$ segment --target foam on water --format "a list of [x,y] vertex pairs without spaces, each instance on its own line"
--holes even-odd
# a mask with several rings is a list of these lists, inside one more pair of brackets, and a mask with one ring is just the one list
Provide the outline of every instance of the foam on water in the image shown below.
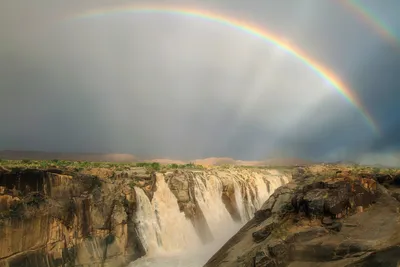
[[[271,172],[270,175],[248,172],[237,174],[227,171],[219,177],[205,172],[199,172],[193,173],[194,194],[198,204],[212,233],[213,241],[207,244],[202,244],[192,224],[180,210],[175,196],[168,187],[163,174],[157,174],[157,188],[151,201],[142,189],[135,188],[137,199],[137,228],[139,236],[146,250],[146,256],[131,263],[130,267],[202,267],[214,253],[249,220],[253,217],[255,211],[259,209],[275,190],[284,183],[288,183],[288,178],[277,172]],[[222,201],[223,185],[223,180],[233,183],[235,202],[241,218],[241,222],[235,222]]]

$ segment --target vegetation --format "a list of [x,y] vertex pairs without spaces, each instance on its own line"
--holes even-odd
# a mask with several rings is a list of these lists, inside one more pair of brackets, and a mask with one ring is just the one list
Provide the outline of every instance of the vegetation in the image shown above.
[[183,164],[161,164],[158,162],[149,162],[129,163],[107,162],[74,161],[62,160],[55,159],[51,160],[31,160],[27,159],[19,160],[6,160],[2,159],[0,162],[0,166],[8,168],[30,168],[34,169],[55,168],[63,169],[70,168],[77,170],[89,169],[94,168],[106,168],[115,170],[120,171],[127,170],[134,167],[142,167],[147,169],[150,171],[159,171],[173,169],[201,169],[205,168],[201,165],[197,165],[193,163]]
[[24,159],[22,160],[4,160],[0,161],[0,166],[11,168],[22,168],[20,167],[29,168],[75,168],[79,169],[86,168],[94,168],[103,167],[107,168],[116,167],[120,167],[128,164],[120,163],[94,162],[80,161],[71,161],[54,159],[52,160],[32,160]]
[[[81,171],[85,169],[100,168],[106,168],[115,171],[122,171],[137,167],[145,168],[148,172],[157,171],[164,172],[170,170],[184,169],[195,170],[200,170],[205,169],[205,167],[191,162],[186,164],[178,164],[174,163],[170,164],[162,164],[158,162],[140,162],[136,163],[132,162],[100,162],[78,161],[73,161],[56,159],[50,160],[33,160],[29,159],[13,160],[0,159],[0,167],[3,167],[11,169],[21,168],[44,169],[52,168],[59,169],[67,169],[75,171]],[[398,172],[396,168],[379,168],[375,166],[366,166],[355,164],[353,165],[336,165],[338,170],[348,170],[355,175],[364,173],[385,174],[392,175]],[[274,169],[290,173],[299,166],[243,166],[224,164],[226,165],[215,166],[216,168],[227,169],[231,168],[240,169]],[[334,177],[338,174],[330,167],[325,170],[321,170],[321,172],[315,173],[311,176],[317,176],[317,178],[329,178]]]

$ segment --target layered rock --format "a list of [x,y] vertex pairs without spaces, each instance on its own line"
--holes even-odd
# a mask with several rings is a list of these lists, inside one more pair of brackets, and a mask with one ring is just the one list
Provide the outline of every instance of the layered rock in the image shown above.
[[[204,267],[225,266],[261,267],[284,266],[398,266],[400,259],[398,255],[400,240],[400,227],[399,202],[394,198],[392,189],[396,186],[396,179],[370,174],[359,174],[346,171],[336,171],[330,167],[319,167],[300,168],[293,172],[293,180],[288,184],[278,189],[248,223],[219,250],[208,262]],[[384,183],[386,187],[378,183]]]
[[3,169],[0,174],[0,236],[0,266],[8,267],[15,266],[107,266],[108,262],[115,266],[124,266],[128,262],[143,255],[143,250],[134,229],[135,193],[128,179],[111,180],[110,177],[99,177],[94,175],[57,170],[31,170],[21,169],[7,170]]
[[[185,213],[186,217],[191,220],[198,234],[202,239],[205,244],[213,239],[211,231],[197,200],[195,194],[196,183],[208,184],[206,182],[214,177],[221,183],[222,189],[221,195],[222,201],[226,209],[234,221],[240,222],[249,220],[248,214],[240,214],[241,210],[245,210],[252,215],[258,205],[261,206],[262,203],[256,203],[258,199],[265,199],[269,196],[258,196],[258,186],[268,186],[266,192],[269,192],[272,187],[278,187],[275,185],[271,187],[269,178],[274,176],[278,179],[283,179],[275,182],[280,184],[279,185],[287,182],[291,177],[272,170],[264,169],[255,170],[218,168],[216,169],[197,171],[187,171],[177,170],[165,173],[165,178],[171,190],[176,197],[181,211]],[[238,202],[243,202],[246,207],[238,208]],[[256,180],[260,184],[255,184]]]
[[[240,222],[247,221],[254,211],[261,206],[260,200],[264,201],[272,190],[288,180],[288,176],[269,170],[247,170],[243,168],[220,168],[204,170],[177,170],[157,173],[144,168],[130,168],[121,171],[99,168],[78,170],[74,169],[0,169],[0,267],[95,266],[124,266],[146,254],[146,247],[142,240],[137,214],[143,203],[138,202],[137,190],[143,190],[147,203],[153,203],[153,199],[160,198],[163,193],[157,190],[157,184],[165,190],[169,190],[181,211],[190,222],[201,241],[207,243],[213,240],[215,233],[200,206],[205,204],[203,197],[204,190],[212,191],[218,186],[217,197],[230,220]],[[157,217],[159,210],[153,210],[153,215]],[[272,185],[270,181],[271,176],[276,183]],[[261,185],[265,190],[260,190]]]

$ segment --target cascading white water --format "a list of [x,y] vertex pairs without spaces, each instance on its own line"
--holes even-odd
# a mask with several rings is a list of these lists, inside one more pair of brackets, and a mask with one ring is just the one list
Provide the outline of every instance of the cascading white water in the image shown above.
[[251,198],[250,187],[250,185],[249,185],[245,187],[245,191],[246,197],[244,203],[247,216],[246,217],[246,221],[250,220],[250,219],[253,214],[253,206]]
[[151,254],[155,252],[159,246],[159,239],[158,235],[159,231],[159,227],[156,216],[151,203],[147,196],[142,189],[134,187],[137,199],[137,202],[140,203],[136,213],[137,219],[137,229],[139,233],[139,236],[144,247],[147,253]]
[[[202,174],[197,174],[194,179],[195,181],[195,197],[203,213],[205,218],[214,238],[216,239],[221,236],[231,232],[239,227],[233,220],[230,214],[226,208],[222,200],[223,186],[221,180],[217,177],[213,175],[208,176],[204,177]],[[223,226],[220,222],[224,222]]]
[[176,197],[173,194],[166,183],[162,174],[157,174],[157,189],[154,193],[152,201],[149,200],[141,188],[134,188],[138,197],[137,200],[139,204],[137,212],[137,220],[139,236],[149,256],[153,256],[158,254],[173,253],[179,252],[186,248],[200,245],[200,240],[195,231],[190,221],[186,218],[184,214],[180,212]]
[[263,204],[278,187],[282,185],[280,177],[284,177],[285,184],[289,180],[278,172],[273,172],[270,176],[266,176],[262,174],[256,173],[245,173],[244,177],[237,177],[245,186],[243,191],[245,198],[242,195],[239,184],[235,180],[234,182],[237,205],[243,224],[250,220],[258,209],[260,209]]
[[[237,172],[233,171],[219,172],[218,177],[208,172],[193,172],[194,196],[203,214],[214,239],[211,243],[205,245],[201,243],[192,224],[179,209],[176,197],[170,190],[162,174],[157,174],[157,188],[151,202],[147,197],[143,190],[139,188],[135,188],[138,206],[137,213],[138,232],[147,252],[146,256],[132,263],[129,267],[144,267],[148,266],[161,267],[201,267],[212,255],[219,248],[249,220],[253,217],[255,211],[259,209],[269,197],[282,183],[281,176],[286,184],[289,180],[278,172],[270,172],[270,175],[247,171]],[[223,188],[224,182],[233,184],[236,207],[241,217],[241,223],[235,222],[222,201]]]
[[239,212],[241,219],[242,224],[245,224],[249,219],[249,214],[248,214],[244,204],[243,202],[243,198],[240,185],[238,181],[235,180],[233,181],[235,193],[235,202]]
[[[268,199],[270,195],[268,191],[268,187],[262,176],[259,174],[254,174],[254,183],[253,185],[256,192],[257,197],[255,203],[255,210],[256,210],[260,209],[264,202]],[[275,190],[276,188],[272,189]]]

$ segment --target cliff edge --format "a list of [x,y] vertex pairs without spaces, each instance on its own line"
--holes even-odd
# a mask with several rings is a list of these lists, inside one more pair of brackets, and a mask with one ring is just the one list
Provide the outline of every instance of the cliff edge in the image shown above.
[[205,267],[227,266],[259,267],[288,266],[292,267],[333,266],[337,267],[376,266],[395,267],[400,265],[400,219],[399,206],[400,174],[392,169],[389,173],[381,173],[373,169],[359,170],[344,167],[319,165],[310,167],[298,168],[293,174],[293,180],[275,191],[270,198],[247,224],[220,249],[207,263]]
[[[178,249],[183,251],[198,241],[201,245],[210,243],[218,237],[220,223],[235,225],[248,221],[255,212],[275,189],[290,180],[290,173],[282,173],[276,170],[236,168],[213,168],[209,169],[188,165],[181,169],[176,166],[154,170],[159,164],[149,164],[153,168],[135,166],[121,165],[105,167],[91,167],[100,164],[86,163],[57,162],[58,166],[42,166],[47,162],[39,162],[32,164],[36,168],[24,166],[24,162],[9,162],[9,167],[0,166],[0,267],[66,267],[70,266],[101,267],[123,267],[145,255],[150,256],[160,250],[166,251]],[[180,227],[179,231],[176,226],[179,221]]]
[[[148,173],[142,168],[133,169],[129,172],[115,172],[105,169],[97,169],[80,171],[55,169],[0,168],[0,267],[35,266],[107,266],[107,262],[112,262],[114,266],[123,266],[129,260],[133,260],[143,255],[144,252],[136,232],[131,230],[135,228],[134,214],[136,207],[133,182],[139,183],[151,195],[154,175]],[[118,179],[125,176],[133,179]]]

